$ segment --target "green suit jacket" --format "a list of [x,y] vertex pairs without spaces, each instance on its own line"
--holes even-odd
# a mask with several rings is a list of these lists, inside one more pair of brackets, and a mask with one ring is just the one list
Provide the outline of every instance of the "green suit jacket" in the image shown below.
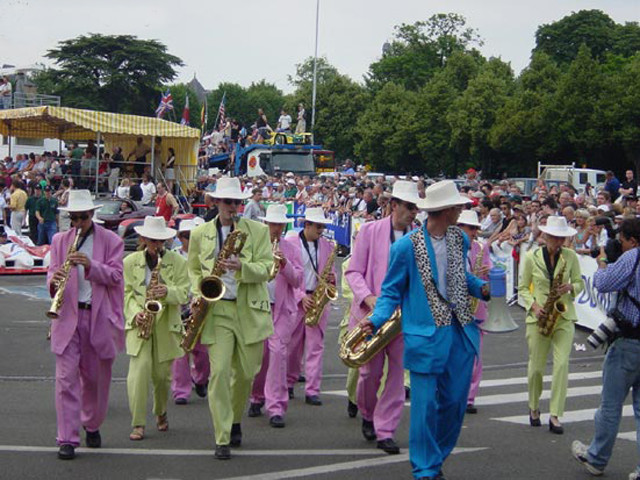
[[[156,316],[153,333],[157,347],[158,361],[162,362],[183,356],[184,352],[180,346],[182,329],[181,314],[181,305],[188,302],[189,282],[186,260],[177,252],[166,250],[162,258],[162,263],[160,269],[160,283],[166,285],[168,292],[166,298],[158,299],[164,308],[160,314]],[[124,298],[125,327],[126,335],[126,350],[128,355],[137,356],[144,342],[149,341],[138,338],[138,330],[134,320],[135,315],[144,309],[146,293],[145,277],[146,273],[146,264],[143,250],[127,256],[124,260],[124,279],[125,283]]]
[[[262,341],[273,333],[270,299],[267,289],[269,273],[273,260],[268,226],[242,217],[238,222],[236,228],[248,234],[245,245],[240,254],[241,269],[235,273],[238,284],[237,301],[238,328],[245,345]],[[199,286],[202,278],[209,275],[216,260],[215,252],[217,241],[216,218],[198,227],[191,231],[188,255],[188,269],[193,296],[200,296]],[[210,305],[201,339],[202,344],[215,344],[214,327],[215,323],[214,308]]]
[[[541,247],[526,253],[521,279],[518,288],[518,294],[524,301],[524,306],[527,311],[526,323],[536,323],[537,319],[530,310],[534,302],[543,307],[547,299],[551,283],[544,259]],[[572,249],[562,248],[560,256],[564,261],[559,260],[554,273],[554,277],[558,274],[564,262],[567,262],[562,284],[571,283],[573,287],[573,291],[563,295],[560,300],[566,304],[567,310],[561,316],[567,320],[577,322],[577,317],[574,302],[577,295],[583,290],[584,286],[580,270],[577,254]]]

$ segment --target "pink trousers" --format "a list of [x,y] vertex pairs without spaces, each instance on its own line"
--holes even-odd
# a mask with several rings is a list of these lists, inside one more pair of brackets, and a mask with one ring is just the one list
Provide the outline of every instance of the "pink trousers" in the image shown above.
[[474,405],[475,398],[478,392],[481,380],[482,374],[482,349],[483,337],[485,334],[482,330],[480,331],[479,346],[478,350],[479,354],[475,358],[471,382],[468,396],[467,405]]
[[[402,416],[405,398],[403,358],[404,344],[402,334],[395,338],[387,346],[366,364],[360,367],[357,388],[357,403],[363,419],[373,422],[378,440],[393,438]],[[385,355],[388,359],[387,375],[384,388],[379,399],[377,395],[383,374]]]
[[[198,341],[194,349],[191,353],[175,359],[172,366],[172,376],[171,387],[173,398],[176,399],[180,398],[189,399],[192,388],[192,383],[201,384],[207,384],[210,371],[209,360],[207,348]],[[190,355],[193,355],[193,368],[190,364]]]
[[318,395],[320,391],[323,365],[324,337],[325,330],[327,326],[330,306],[326,307],[320,321],[317,326],[311,327],[305,325],[303,320],[304,314],[304,310],[300,304],[288,349],[287,383],[290,388],[297,382],[301,369],[301,364],[304,352],[305,366],[305,375],[306,379],[305,392],[306,396]]
[[98,431],[105,418],[107,411],[113,359],[100,359],[90,342],[90,321],[91,311],[85,310],[79,310],[78,326],[69,344],[62,354],[56,356],[56,368],[55,401],[57,417],[57,445],[68,444],[76,446],[80,445],[80,426],[91,432]]

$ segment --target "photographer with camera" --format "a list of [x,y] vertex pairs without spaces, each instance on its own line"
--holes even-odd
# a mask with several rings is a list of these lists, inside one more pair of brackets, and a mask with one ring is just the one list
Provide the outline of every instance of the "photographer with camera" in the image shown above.
[[[572,447],[573,456],[593,475],[602,475],[610,459],[618,431],[624,401],[631,387],[633,391],[633,403],[636,426],[640,439],[640,271],[638,267],[640,256],[640,218],[623,220],[619,230],[619,239],[623,254],[613,263],[608,263],[604,248],[601,249],[601,255],[598,259],[599,270],[594,275],[593,282],[599,292],[619,292],[616,304],[608,319],[600,325],[589,339],[590,345],[595,346],[607,340],[611,343],[603,367],[603,382],[601,404],[595,415],[595,435],[589,447],[578,441],[574,441]],[[629,476],[629,480],[640,480],[640,463]]]

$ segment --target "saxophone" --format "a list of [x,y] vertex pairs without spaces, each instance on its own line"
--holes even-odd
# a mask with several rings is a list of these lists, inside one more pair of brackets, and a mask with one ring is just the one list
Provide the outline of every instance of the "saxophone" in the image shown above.
[[[401,314],[399,307],[393,314],[370,339],[366,339],[367,335],[359,326],[356,327],[347,334],[340,346],[339,353],[339,357],[345,365],[351,368],[358,368],[366,364],[402,331]],[[369,318],[373,312],[370,312],[366,318]]]
[[544,336],[549,336],[553,331],[559,316],[567,311],[567,305],[559,300],[561,296],[559,289],[562,283],[566,268],[566,261],[564,261],[564,257],[560,256],[559,263],[563,261],[563,265],[557,275],[552,279],[548,296],[543,308],[543,312],[538,319],[537,323],[539,333]]
[[[149,283],[147,287],[144,308],[144,314],[143,319],[138,326],[138,337],[147,341],[150,338],[156,318],[163,310],[163,305],[151,295],[151,289],[160,284],[160,271],[162,258],[161,256],[163,252],[159,251],[157,263],[151,273]],[[144,256],[147,253],[145,249]]]
[[61,281],[54,284],[54,288],[56,289],[50,308],[46,314],[49,319],[57,319],[63,304],[65,288],[69,278],[70,272],[72,266],[69,257],[73,252],[74,254],[77,250],[81,234],[81,230],[76,227],[76,234],[74,240],[68,249],[65,261],[62,266],[62,270],[64,277]]
[[227,237],[217,257],[213,267],[209,275],[205,277],[200,281],[199,288],[201,295],[193,300],[191,306],[191,312],[185,323],[185,330],[182,337],[181,346],[187,353],[192,351],[201,335],[204,325],[209,305],[218,301],[224,296],[226,289],[221,277],[224,272],[220,264],[220,260],[225,260],[234,255],[239,255],[246,241],[247,235],[248,234],[235,228]]
[[[477,254],[476,258],[472,272],[474,276],[478,276],[479,269],[483,266],[482,265],[484,254],[484,247],[482,243],[474,239],[474,243],[478,244],[480,248]],[[470,310],[472,314],[475,314],[479,304],[479,299],[470,295]]]
[[338,247],[334,244],[333,249],[323,269],[322,273],[318,275],[318,284],[312,295],[313,306],[305,312],[304,319],[305,326],[317,326],[320,320],[326,305],[330,301],[334,301],[338,299],[338,294],[336,286],[328,282],[328,277],[332,270]]
[[274,259],[272,266],[269,273],[269,281],[275,279],[279,272],[282,258],[282,256],[276,253],[279,247],[279,238],[277,237],[272,240],[272,252]]

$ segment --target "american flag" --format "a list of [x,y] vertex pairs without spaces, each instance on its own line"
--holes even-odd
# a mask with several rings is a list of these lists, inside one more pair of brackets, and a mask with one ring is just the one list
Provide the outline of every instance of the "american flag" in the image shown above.
[[164,114],[168,111],[173,110],[173,101],[171,93],[169,89],[162,95],[159,105],[155,111],[157,118],[162,118]]
[[219,108],[218,114],[219,120],[218,127],[219,129],[223,127],[225,123],[225,111],[226,91],[223,95]]

